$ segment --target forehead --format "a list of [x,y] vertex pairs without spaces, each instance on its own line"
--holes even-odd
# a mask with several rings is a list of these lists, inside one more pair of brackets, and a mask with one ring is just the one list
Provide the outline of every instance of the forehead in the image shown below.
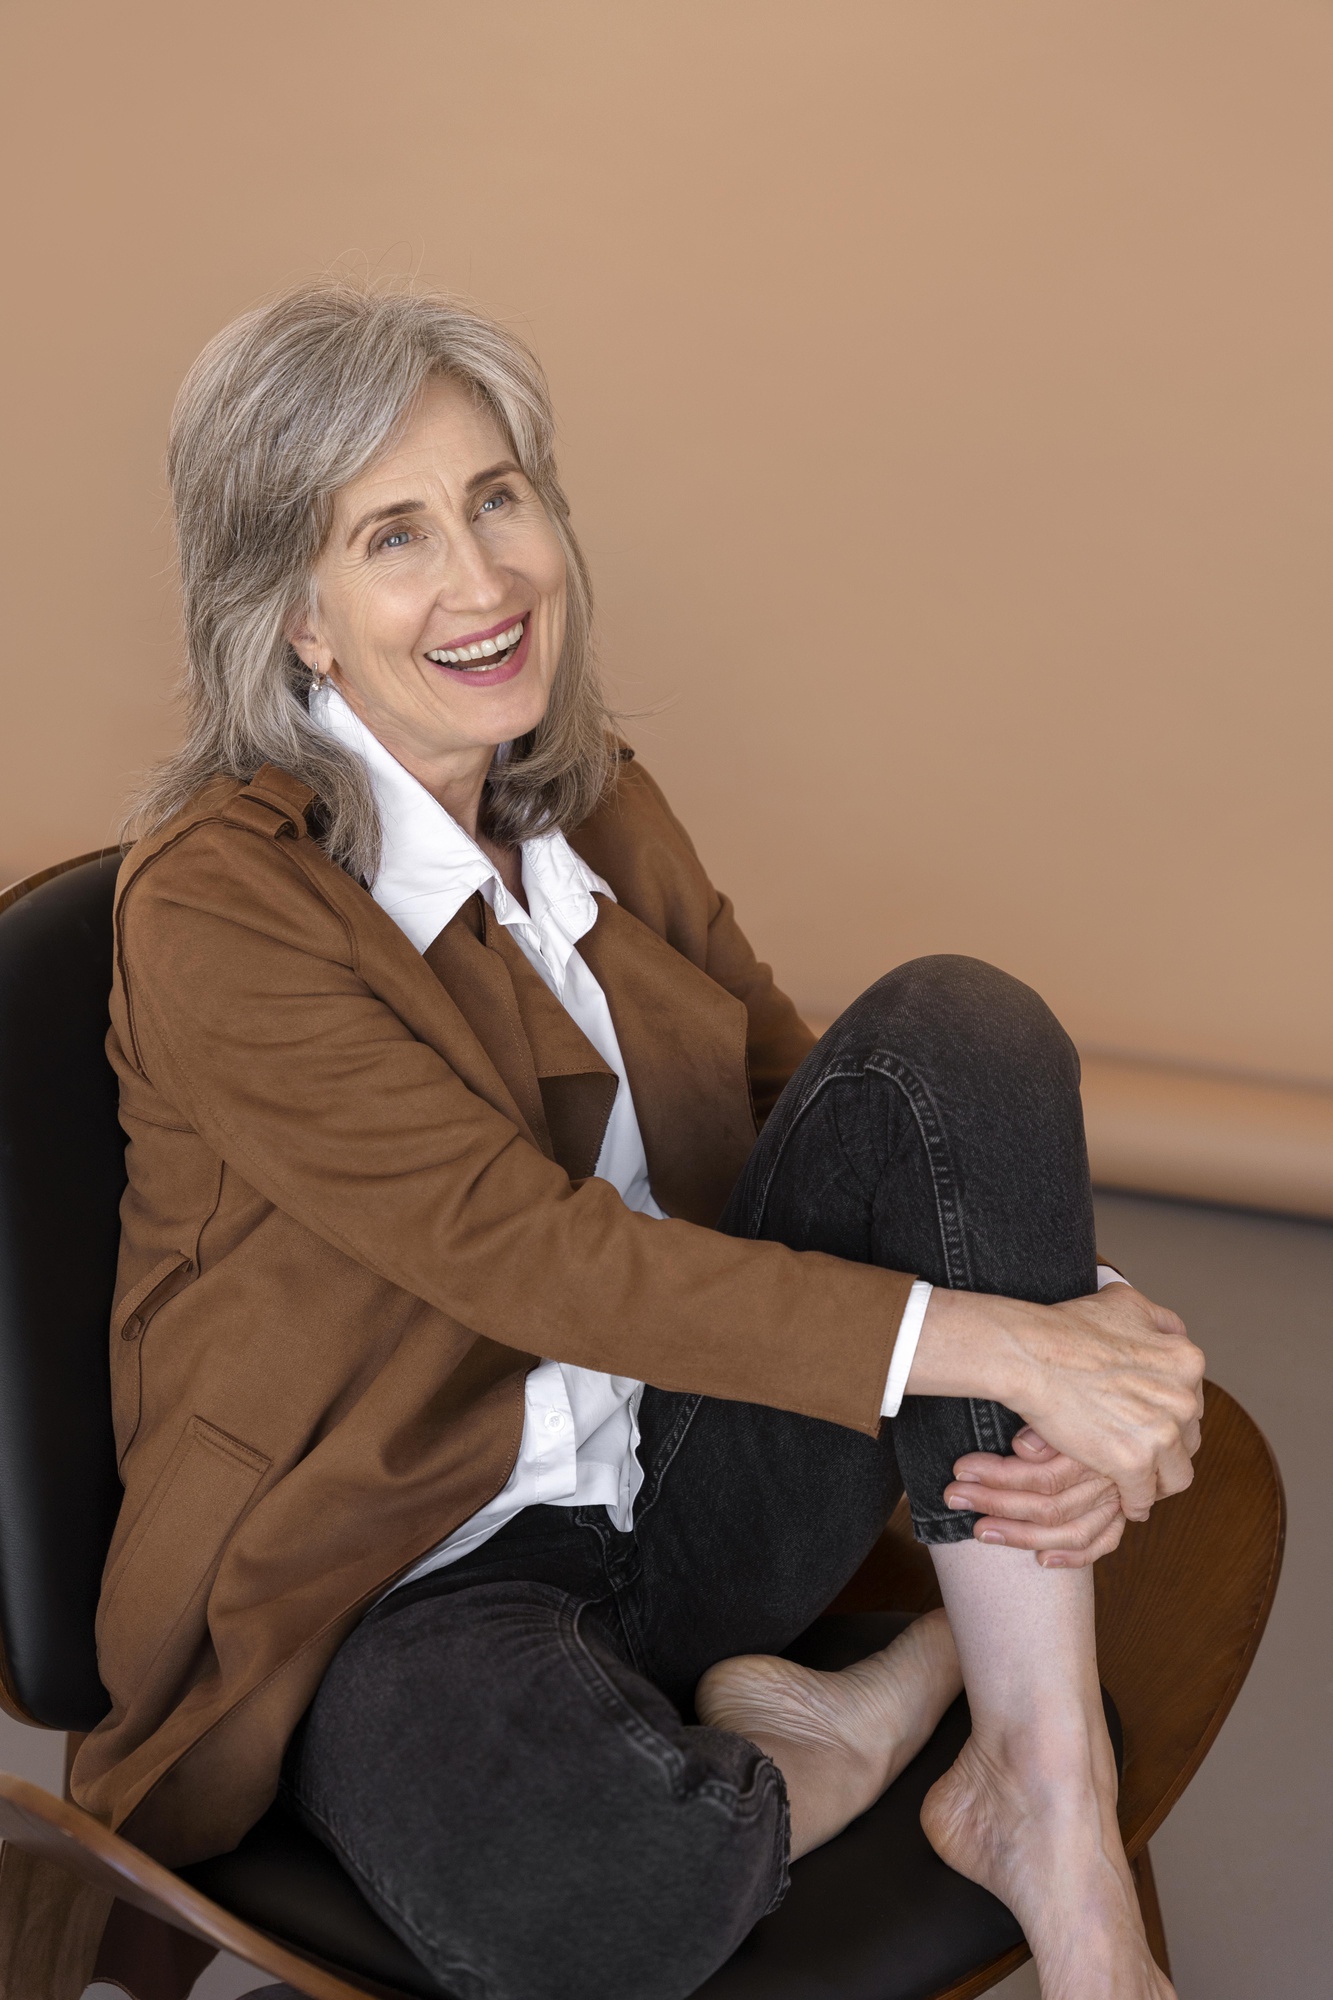
[[343,516],[378,501],[407,496],[405,481],[416,491],[425,485],[450,493],[459,492],[478,471],[512,457],[512,449],[492,411],[469,384],[451,376],[435,376],[428,382],[396,440],[378,459],[337,492],[337,512]]

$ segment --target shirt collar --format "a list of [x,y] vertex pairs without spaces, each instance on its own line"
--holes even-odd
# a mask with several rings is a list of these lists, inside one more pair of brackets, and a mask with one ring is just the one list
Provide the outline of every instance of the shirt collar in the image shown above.
[[574,945],[597,921],[594,893],[616,900],[608,884],[582,861],[560,831],[522,842],[522,871],[528,911],[509,894],[491,862],[461,826],[385,748],[325,678],[308,702],[312,721],[363,760],[381,822],[381,858],[370,893],[419,951],[424,952],[473,893],[483,893],[499,921],[518,933],[541,956],[561,984]]

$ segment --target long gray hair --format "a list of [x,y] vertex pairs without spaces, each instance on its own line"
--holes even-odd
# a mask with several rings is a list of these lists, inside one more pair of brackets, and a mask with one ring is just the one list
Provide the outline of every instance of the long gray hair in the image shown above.
[[161,824],[215,774],[248,780],[265,763],[277,764],[311,787],[319,803],[319,835],[331,856],[350,872],[372,881],[378,862],[381,828],[362,761],[311,722],[307,708],[308,674],[285,635],[294,613],[310,601],[312,571],[331,524],[334,494],[394,442],[428,379],[441,372],[466,382],[494,416],[552,521],[567,558],[567,612],[564,645],[545,717],[492,766],[481,805],[482,828],[502,843],[579,823],[605,792],[616,753],[591,649],[592,587],[553,460],[554,419],[544,374],[532,354],[503,327],[442,296],[370,293],[341,283],[300,287],[231,323],[206,346],[182,386],[172,418],[168,464],[178,543],[186,644],[186,734],[183,749],[149,775],[129,825],[139,834]]

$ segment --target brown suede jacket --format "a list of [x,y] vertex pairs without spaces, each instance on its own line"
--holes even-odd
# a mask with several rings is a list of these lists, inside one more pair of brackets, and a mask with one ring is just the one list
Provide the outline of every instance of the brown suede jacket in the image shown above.
[[629,1075],[662,1222],[633,1213],[593,1172],[616,1081],[478,896],[467,903],[423,957],[308,832],[309,792],[272,766],[246,785],[219,779],[126,858],[118,887],[110,1055],[119,1075],[129,1174],[111,1341],[114,1414],[125,1496],[104,1579],[97,1636],[111,1712],[81,1747],[72,1773],[75,1798],[170,1864],[229,1850],[272,1801],[284,1747],[340,1642],[379,1592],[504,1485],[521,1442],[525,1374],[544,1356],[681,1390],[801,1411],[873,1434],[909,1276],[718,1234],[714,1225],[757,1129],[812,1038],[747,943],[651,777],[625,754],[614,791],[571,842],[616,893],[579,947],[606,993]]

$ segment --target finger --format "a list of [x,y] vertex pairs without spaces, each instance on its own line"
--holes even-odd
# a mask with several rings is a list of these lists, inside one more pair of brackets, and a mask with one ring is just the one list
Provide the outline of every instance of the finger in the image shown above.
[[1187,1427],[1183,1437],[1184,1447],[1192,1459],[1199,1451],[1201,1440],[1201,1427],[1199,1422],[1196,1418]]
[[1013,1457],[974,1453],[959,1460],[954,1469],[955,1481],[968,1485],[981,1485],[1041,1492],[1053,1492],[1087,1480],[1091,1475],[1089,1469],[1078,1461],[1058,1453],[1048,1460],[1036,1462]]
[[1119,1545],[1127,1525],[1123,1514],[1118,1514],[1099,1538],[1087,1550],[1073,1551],[1036,1552],[1036,1563],[1045,1568],[1073,1568],[1090,1566],[1102,1557],[1113,1552]]
[[1121,1508],[1127,1519],[1134,1521],[1146,1521],[1157,1498],[1163,1496],[1159,1486],[1157,1464],[1152,1462],[1148,1467],[1120,1475],[1116,1482],[1120,1497]]
[[1078,1486],[1054,1495],[980,1487],[964,1487],[946,1492],[947,1504],[956,1511],[968,1511],[1008,1521],[1034,1523],[1044,1527],[1057,1527],[1110,1506],[1119,1509],[1119,1493],[1110,1482],[1091,1477]]
[[1194,1481],[1194,1467],[1190,1456],[1182,1443],[1159,1459],[1157,1470],[1158,1498],[1165,1498],[1186,1490]]
[[1120,1514],[1118,1499],[1113,1498],[1109,1503],[1066,1523],[1048,1525],[985,1516],[975,1525],[974,1538],[985,1543],[1042,1551],[1078,1552],[1096,1545]]
[[1016,1434],[1012,1442],[1012,1452],[1029,1460],[1048,1459],[1059,1455],[1054,1447],[1050,1445],[1030,1426],[1026,1426]]

